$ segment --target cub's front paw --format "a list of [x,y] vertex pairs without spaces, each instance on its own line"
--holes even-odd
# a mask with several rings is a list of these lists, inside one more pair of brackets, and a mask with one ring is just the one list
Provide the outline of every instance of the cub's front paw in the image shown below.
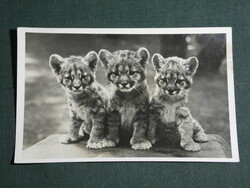
[[199,132],[195,135],[194,136],[194,140],[198,142],[208,142],[209,140],[207,136],[204,132]]
[[146,141],[141,141],[143,142],[136,143],[132,145],[132,149],[137,150],[143,150],[150,149],[152,146],[150,141],[144,140]]
[[189,151],[194,151],[192,152],[199,151],[200,151],[200,145],[197,143],[189,143],[187,144],[186,144],[183,146],[184,150]]
[[150,142],[153,144],[155,144],[156,140],[156,138],[149,138]]
[[59,142],[63,144],[66,144],[75,142],[79,140],[79,138],[77,137],[72,137],[66,134],[67,135],[64,135],[59,138]]
[[80,128],[78,133],[80,137],[84,137],[84,130],[81,128],[83,127]]
[[102,143],[102,146],[103,148],[114,147],[116,146],[116,143],[113,141],[109,139],[103,139],[101,143]]
[[102,142],[100,141],[88,140],[86,147],[90,149],[101,149],[102,147]]

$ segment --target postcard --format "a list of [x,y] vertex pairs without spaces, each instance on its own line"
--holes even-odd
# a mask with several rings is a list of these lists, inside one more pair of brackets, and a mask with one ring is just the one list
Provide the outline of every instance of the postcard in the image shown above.
[[17,103],[15,163],[41,163],[86,162],[142,161],[177,162],[239,162],[235,106],[234,87],[232,36],[232,27],[205,27],[203,28],[155,28],[135,29],[121,28],[117,29],[47,28],[18,28],[17,93]]

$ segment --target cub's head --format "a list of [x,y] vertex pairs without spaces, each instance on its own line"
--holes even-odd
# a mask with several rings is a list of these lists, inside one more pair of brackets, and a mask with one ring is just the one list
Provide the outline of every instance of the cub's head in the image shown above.
[[141,48],[135,52],[127,50],[120,50],[113,53],[110,53],[109,51],[102,49],[99,53],[99,57],[101,61],[104,68],[105,68],[107,77],[110,82],[114,85],[122,92],[129,92],[141,85],[145,81],[146,77],[146,67],[148,63],[149,55],[150,57],[148,50],[145,48]]
[[170,57],[165,59],[159,54],[155,54],[152,58],[153,65],[156,71],[155,81],[159,88],[165,93],[169,96],[173,97],[176,96],[180,96],[187,92],[188,90],[191,86],[193,77],[196,72],[198,65],[198,61],[196,57],[191,57],[187,59],[183,59],[178,57]]
[[93,83],[95,79],[95,72],[98,61],[98,56],[95,51],[90,51],[85,57],[77,56],[71,56],[68,58],[63,58],[60,56],[56,54],[51,55],[49,61],[50,66],[52,70],[56,76],[58,81],[61,85],[67,92],[75,94],[79,94],[81,93]]

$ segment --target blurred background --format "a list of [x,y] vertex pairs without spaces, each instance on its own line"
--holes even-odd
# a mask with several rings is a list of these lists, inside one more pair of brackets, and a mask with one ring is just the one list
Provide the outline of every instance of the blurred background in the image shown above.
[[[189,97],[189,103],[193,117],[199,121],[207,133],[212,133],[220,135],[230,142],[229,118],[227,84],[226,65],[226,35],[222,34],[182,35],[122,35],[78,34],[49,34],[27,33],[26,38],[25,87],[24,139],[23,150],[52,134],[66,133],[69,122],[68,111],[64,89],[59,88],[55,77],[50,69],[48,60],[51,54],[55,53],[65,57],[72,55],[83,55],[92,50],[98,51],[103,48],[112,52],[121,49],[127,49],[135,51],[140,47],[146,47],[149,51],[151,56],[155,53],[161,53],[164,57],[177,56],[184,58],[195,56],[198,58],[200,64],[197,73],[194,77],[194,82]],[[147,78],[151,95],[152,95],[155,85],[153,80],[155,72],[150,61],[148,68],[148,74]],[[97,74],[97,81],[103,85],[108,84],[102,66],[98,65]]]

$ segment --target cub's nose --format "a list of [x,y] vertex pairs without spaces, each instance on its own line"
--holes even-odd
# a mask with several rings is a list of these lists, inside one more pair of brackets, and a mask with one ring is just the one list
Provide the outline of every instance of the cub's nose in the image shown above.
[[72,86],[77,90],[82,86]]
[[129,83],[121,83],[122,87],[126,87],[128,84]]
[[173,89],[168,89],[169,94],[173,94],[175,90]]

